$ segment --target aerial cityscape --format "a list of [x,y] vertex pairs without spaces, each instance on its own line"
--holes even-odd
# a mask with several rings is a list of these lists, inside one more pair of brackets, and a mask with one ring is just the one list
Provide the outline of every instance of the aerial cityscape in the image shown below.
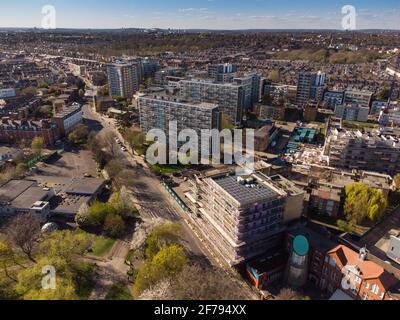
[[[56,1],[46,4],[37,0],[1,3],[0,22],[0,300],[219,301],[238,301],[236,305],[205,306],[199,315],[246,315],[245,301],[261,301],[266,304],[276,301],[400,300],[400,3],[396,1],[355,1],[347,5],[335,0],[325,4],[317,1],[234,1],[220,0],[152,1]],[[153,313],[190,318],[190,308],[159,305]]]

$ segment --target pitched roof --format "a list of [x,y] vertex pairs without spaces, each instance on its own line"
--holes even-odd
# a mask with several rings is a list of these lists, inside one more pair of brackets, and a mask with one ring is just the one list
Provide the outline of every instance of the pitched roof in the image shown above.
[[387,291],[392,286],[399,281],[391,274],[385,270],[385,269],[374,262],[367,260],[361,260],[358,253],[343,245],[340,245],[328,252],[328,254],[333,254],[335,253],[338,258],[342,268],[348,265],[357,266],[360,271],[360,277],[365,280],[368,279],[378,279],[382,284]]

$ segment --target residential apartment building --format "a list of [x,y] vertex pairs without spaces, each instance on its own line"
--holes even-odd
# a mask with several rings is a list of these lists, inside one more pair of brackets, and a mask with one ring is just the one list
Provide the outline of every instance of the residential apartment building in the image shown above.
[[359,131],[348,131],[333,129],[326,141],[324,153],[329,157],[329,165],[332,167],[363,170],[368,171],[372,171],[394,175],[400,172],[400,141],[397,137],[388,134],[384,134],[377,130],[374,130],[368,133],[362,133]]
[[378,116],[381,112],[382,111],[388,107],[388,101],[382,101],[376,100],[372,102],[371,107],[370,114],[373,115]]
[[346,90],[344,96],[344,104],[355,104],[360,105],[364,107],[370,108],[371,103],[372,99],[373,93],[369,91],[351,90]]
[[341,105],[336,105],[335,110],[335,116],[344,120],[350,121],[367,122],[369,113],[369,108],[362,105],[352,104],[343,104]]
[[300,72],[298,79],[297,93],[296,98],[296,103],[301,106],[310,100],[314,100],[318,102],[323,100],[323,96],[325,89],[325,73],[318,71],[320,72]]
[[110,96],[116,96],[131,99],[135,92],[139,91],[140,87],[141,79],[141,67],[140,63],[136,62],[118,62],[116,63],[107,65],[108,83]]
[[245,110],[249,110],[253,108],[255,104],[259,101],[261,97],[260,96],[261,77],[255,73],[251,74],[245,75],[241,77],[234,78],[233,83],[240,86],[244,88],[245,96],[245,100],[244,104]]
[[344,101],[344,91],[326,91],[324,95],[324,102],[325,108],[329,109],[334,110],[337,105],[342,105]]
[[215,103],[219,106],[220,110],[229,121],[233,124],[241,124],[245,107],[245,99],[246,91],[244,87],[242,86],[230,83],[226,84],[222,84],[199,80],[185,80],[180,82],[181,89],[180,94],[182,99],[187,101]]
[[204,102],[195,103],[193,102],[188,102],[176,99],[171,99],[165,96],[142,96],[138,98],[138,102],[140,117],[140,126],[142,131],[146,133],[153,129],[161,129],[169,138],[169,123],[176,120],[178,133],[185,129],[190,129],[195,130],[199,137],[201,136],[201,130],[205,130],[220,129],[221,125],[221,115],[218,105]]
[[259,105],[259,117],[260,119],[264,119],[283,120],[285,117],[285,107],[283,106],[275,106],[263,105]]
[[255,151],[264,152],[268,149],[269,145],[275,140],[279,133],[279,128],[275,127],[274,123],[270,124],[268,124],[256,130],[255,129],[254,138],[255,138],[254,143],[254,147]]
[[14,88],[0,88],[0,99],[8,98],[12,98],[16,96],[16,92]]
[[58,128],[61,135],[64,136],[71,132],[77,124],[81,123],[83,119],[83,115],[82,106],[76,103],[72,103],[74,104],[64,107],[62,111],[53,116],[52,122],[56,124]]
[[221,83],[232,82],[235,75],[237,71],[237,66],[232,64],[226,63],[228,64],[210,64],[208,67],[208,77],[212,79],[217,82]]
[[343,200],[344,192],[343,187],[334,184],[324,183],[320,183],[312,189],[309,200],[309,212],[313,214],[321,215],[331,217],[338,217],[343,207]]
[[8,144],[15,144],[21,142],[22,140],[31,141],[36,137],[42,137],[46,145],[53,145],[60,137],[58,128],[56,124],[50,123],[46,120],[36,121],[31,121],[25,120],[19,121],[11,120],[8,118],[2,118],[0,125],[0,142]]
[[272,250],[280,250],[282,246],[283,231],[286,222],[299,219],[302,213],[304,193],[281,176],[275,176],[270,178],[259,172],[246,176],[238,177],[231,171],[211,172],[202,176],[197,176],[191,181],[192,189],[187,195],[191,200],[190,211],[201,225],[199,226],[213,247],[226,262],[232,266],[253,260]]

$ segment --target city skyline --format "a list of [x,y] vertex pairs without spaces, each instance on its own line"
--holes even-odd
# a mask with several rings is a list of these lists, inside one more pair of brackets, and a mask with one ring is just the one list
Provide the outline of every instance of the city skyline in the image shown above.
[[126,0],[117,0],[112,2],[88,0],[84,3],[72,0],[67,3],[60,0],[50,1],[35,0],[28,3],[19,0],[1,5],[3,9],[0,15],[0,28],[24,28],[41,27],[41,22],[43,18],[42,9],[44,5],[51,5],[56,8],[56,28],[112,29],[125,28],[202,29],[214,29],[218,30],[237,29],[341,29],[343,15],[341,10],[344,5],[353,5],[357,11],[357,29],[399,29],[398,17],[400,13],[400,5],[397,1],[389,0],[381,1],[377,5],[376,1],[354,1],[347,3],[335,0],[328,3],[312,0],[298,2],[286,0],[278,1],[255,0],[249,1],[205,0],[175,1],[167,3],[159,0],[148,2],[141,0],[130,1]]

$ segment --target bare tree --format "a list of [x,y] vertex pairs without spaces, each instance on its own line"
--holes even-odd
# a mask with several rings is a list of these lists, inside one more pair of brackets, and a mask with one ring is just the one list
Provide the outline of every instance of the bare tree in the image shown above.
[[32,254],[40,234],[41,229],[39,220],[32,214],[18,214],[9,221],[6,225],[4,230],[8,241],[15,247],[23,252],[32,262],[36,263],[35,259],[34,259]]
[[178,300],[240,300],[245,298],[241,292],[242,292],[241,288],[235,283],[233,279],[228,279],[223,275],[223,271],[215,268],[209,267],[207,269],[197,264],[186,266],[178,276],[174,280],[171,286],[171,290],[175,299]]
[[112,157],[112,158],[116,158],[118,154],[119,147],[117,142],[116,141],[116,135],[112,132],[107,132],[103,137],[103,138],[101,141],[107,153],[108,152]]
[[173,300],[173,296],[170,289],[172,283],[168,280],[163,280],[158,283],[154,286],[147,290],[146,290],[140,295],[139,300],[153,301],[162,300]]
[[301,300],[302,298],[302,296],[297,292],[291,288],[285,287],[287,288],[282,288],[278,295],[276,296],[276,300],[283,300],[287,301],[292,300]]

